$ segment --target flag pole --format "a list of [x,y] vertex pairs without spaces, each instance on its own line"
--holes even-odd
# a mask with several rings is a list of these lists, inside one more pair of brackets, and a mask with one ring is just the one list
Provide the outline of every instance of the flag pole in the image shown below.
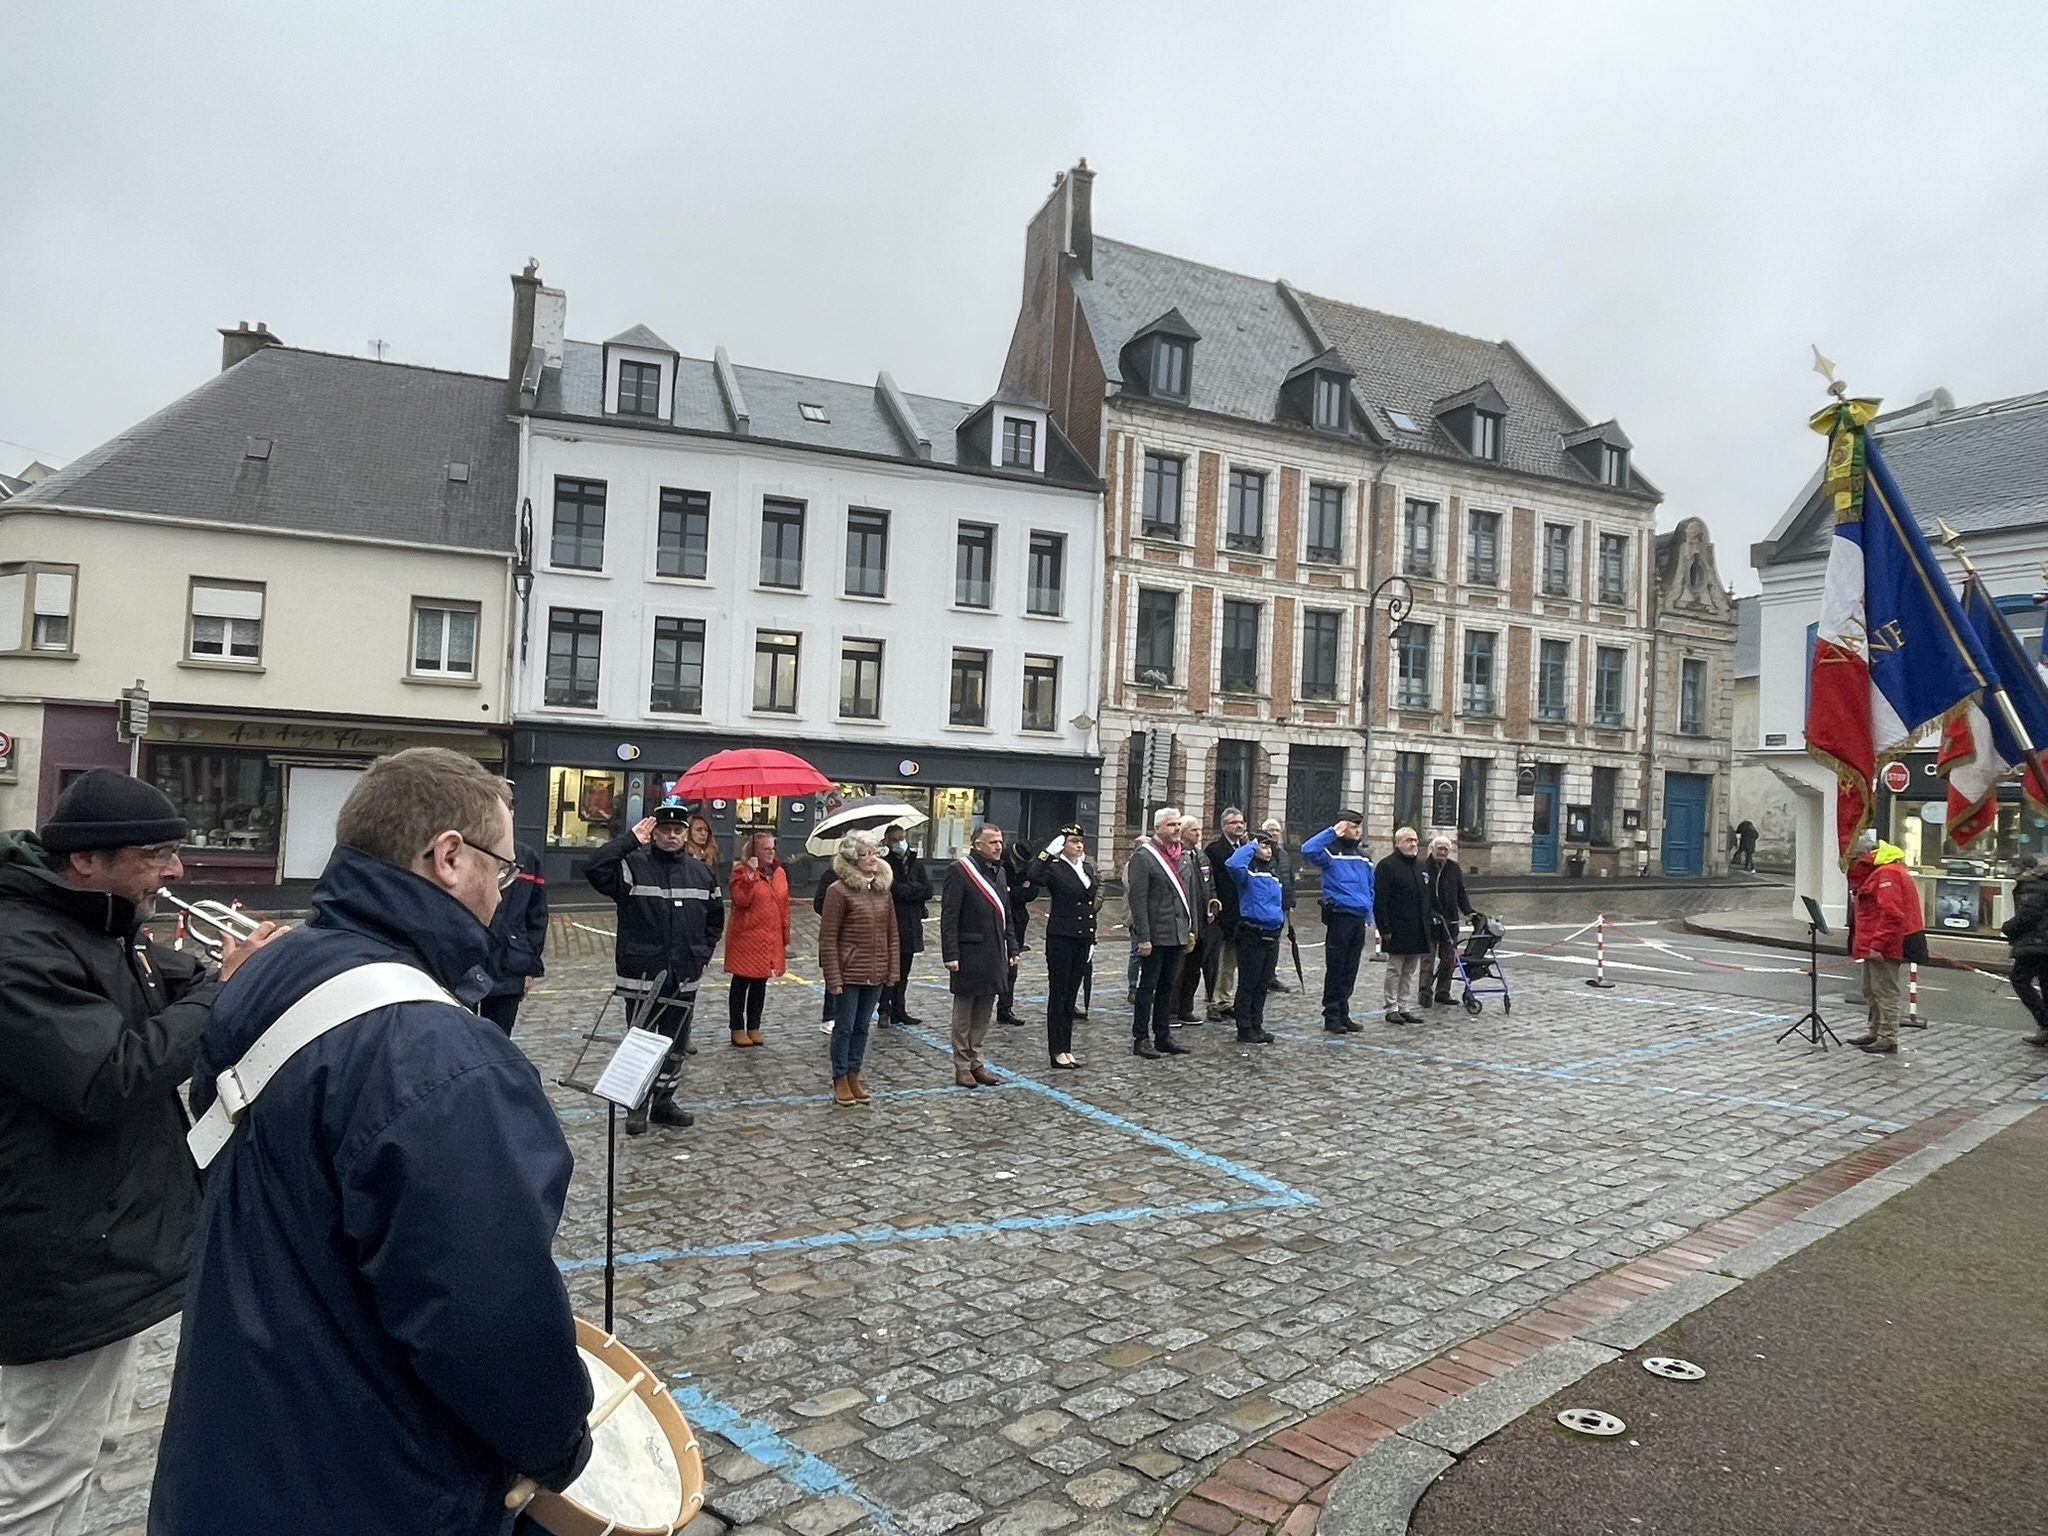
[[[2048,768],[2044,768],[2040,752],[2022,723],[2002,683],[1991,680],[1988,690],[1996,699],[2006,724],[2021,748],[2027,764],[2043,787],[2048,789]],[[1958,534],[1943,521],[1937,520],[1941,541],[1956,557],[1964,570],[1966,582],[1976,582],[1982,589],[1982,582]]]

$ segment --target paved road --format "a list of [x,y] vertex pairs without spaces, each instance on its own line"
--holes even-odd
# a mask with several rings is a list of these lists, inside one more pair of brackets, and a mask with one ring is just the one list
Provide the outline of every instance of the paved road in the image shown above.
[[[1119,986],[1109,977],[1079,1035],[1086,1072],[1049,1074],[1040,1030],[999,1030],[992,1055],[1010,1075],[999,1089],[956,1090],[937,1029],[883,1031],[869,1055],[872,1111],[831,1109],[814,989],[794,980],[771,988],[767,1048],[733,1052],[714,1016],[686,1085],[699,1125],[620,1144],[618,1332],[669,1377],[711,1450],[711,1532],[932,1536],[947,1530],[1141,1536],[1219,1457],[1940,1109],[2039,1091],[2048,1061],[1998,1026],[1931,1030],[1893,1060],[1774,1043],[1796,1009],[1680,971],[1597,992],[1556,958],[1514,963],[1515,1009],[1327,1038],[1302,994],[1278,1000],[1274,1047],[1237,1047],[1215,1026],[1185,1032],[1194,1056],[1151,1064],[1131,1057]],[[605,990],[606,936],[563,927],[548,980],[518,1031],[548,1081],[564,1073]],[[601,1299],[603,1121],[586,1097],[561,1089],[554,1096],[579,1165],[558,1250],[581,1310],[595,1316]],[[94,1529],[138,1531],[174,1329],[155,1336],[137,1425],[113,1463]],[[946,1005],[927,958],[912,1007],[936,1021]],[[1033,952],[1020,989],[1035,1019],[1044,970]],[[797,955],[814,949],[815,919],[799,915]],[[1310,987],[1319,985],[1319,949],[1307,949]]]

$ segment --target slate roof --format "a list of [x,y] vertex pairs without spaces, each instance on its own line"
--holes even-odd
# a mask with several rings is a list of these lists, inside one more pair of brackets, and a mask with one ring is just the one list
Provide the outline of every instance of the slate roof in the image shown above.
[[[901,391],[932,447],[929,460],[921,459],[899,431],[876,386],[734,365],[733,369],[748,411],[749,431],[745,440],[907,460],[1016,478],[1019,473],[961,462],[957,428],[981,406]],[[537,414],[631,422],[603,414],[603,347],[573,340],[564,343],[562,367],[543,370],[536,408]],[[733,424],[710,361],[685,357],[679,360],[672,426],[687,430],[731,436]],[[1095,480],[1084,472],[1074,476],[1046,475],[1045,481],[1095,488]],[[804,403],[823,407],[826,421],[806,420],[800,408]],[[1007,395],[1004,401],[1044,409],[1043,402]]]
[[[1926,402],[1875,419],[1869,427],[1917,522],[1932,539],[1941,520],[1961,534],[2048,528],[2048,390],[2039,393],[1941,411]],[[1816,472],[1793,505],[1797,510],[1767,559],[1773,565],[1826,558],[1833,529],[1832,515],[1818,491]]]
[[[1562,437],[1591,425],[1509,343],[1485,341],[1307,293],[1298,296],[1310,323],[1295,312],[1281,284],[1097,236],[1093,239],[1090,276],[1070,257],[1066,267],[1107,377],[1120,379],[1119,353],[1130,338],[1169,310],[1177,309],[1201,336],[1194,349],[1189,407],[1263,423],[1279,420],[1279,388],[1291,373],[1333,347],[1350,372],[1376,435],[1405,450],[1476,463],[1432,418],[1436,403],[1493,385],[1508,406],[1502,466],[1593,487],[1598,481],[1563,450]],[[1386,419],[1389,410],[1407,412],[1422,430],[1409,434]],[[1651,499],[1661,494],[1639,473],[1632,472],[1634,493]]]
[[[507,553],[514,543],[518,434],[507,414],[504,380],[275,346],[264,348],[4,503],[7,511],[43,506],[139,513],[224,524],[375,538]],[[251,437],[271,440],[267,460],[246,456]],[[451,460],[470,466],[466,483],[447,478]]]
[[627,347],[673,353],[677,350],[643,324],[637,324],[627,330],[609,339],[604,345]]

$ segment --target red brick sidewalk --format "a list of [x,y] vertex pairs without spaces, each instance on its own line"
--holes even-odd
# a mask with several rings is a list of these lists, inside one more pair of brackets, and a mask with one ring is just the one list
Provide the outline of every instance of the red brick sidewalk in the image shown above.
[[1411,1424],[1449,1400],[1693,1273],[1710,1268],[1727,1255],[1913,1154],[1986,1112],[1991,1105],[1963,1105],[1923,1120],[1655,1253],[1643,1256],[1563,1294],[1523,1317],[1466,1342],[1272,1436],[1222,1464],[1172,1508],[1159,1536],[1310,1536],[1336,1476],[1373,1443]]

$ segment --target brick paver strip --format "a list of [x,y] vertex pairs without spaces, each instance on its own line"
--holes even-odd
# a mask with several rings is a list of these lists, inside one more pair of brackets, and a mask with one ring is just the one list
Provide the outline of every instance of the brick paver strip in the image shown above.
[[[1458,1391],[1511,1366],[1685,1277],[1712,1266],[1726,1253],[1781,1227],[1830,1198],[1886,1170],[1996,1106],[1971,1103],[1942,1111],[1892,1134],[1883,1144],[1857,1152],[1748,1207],[1558,1296],[1521,1318],[1460,1344],[1293,1424],[1223,1463],[1171,1508],[1159,1536],[1309,1536],[1341,1467],[1329,1465],[1340,1454],[1349,1462],[1378,1440],[1415,1422]],[[1272,1494],[1288,1482],[1308,1482],[1311,1470],[1320,1473],[1304,1494],[1281,1508]],[[1274,1475],[1270,1445],[1290,1454],[1285,1467],[1296,1476]]]

